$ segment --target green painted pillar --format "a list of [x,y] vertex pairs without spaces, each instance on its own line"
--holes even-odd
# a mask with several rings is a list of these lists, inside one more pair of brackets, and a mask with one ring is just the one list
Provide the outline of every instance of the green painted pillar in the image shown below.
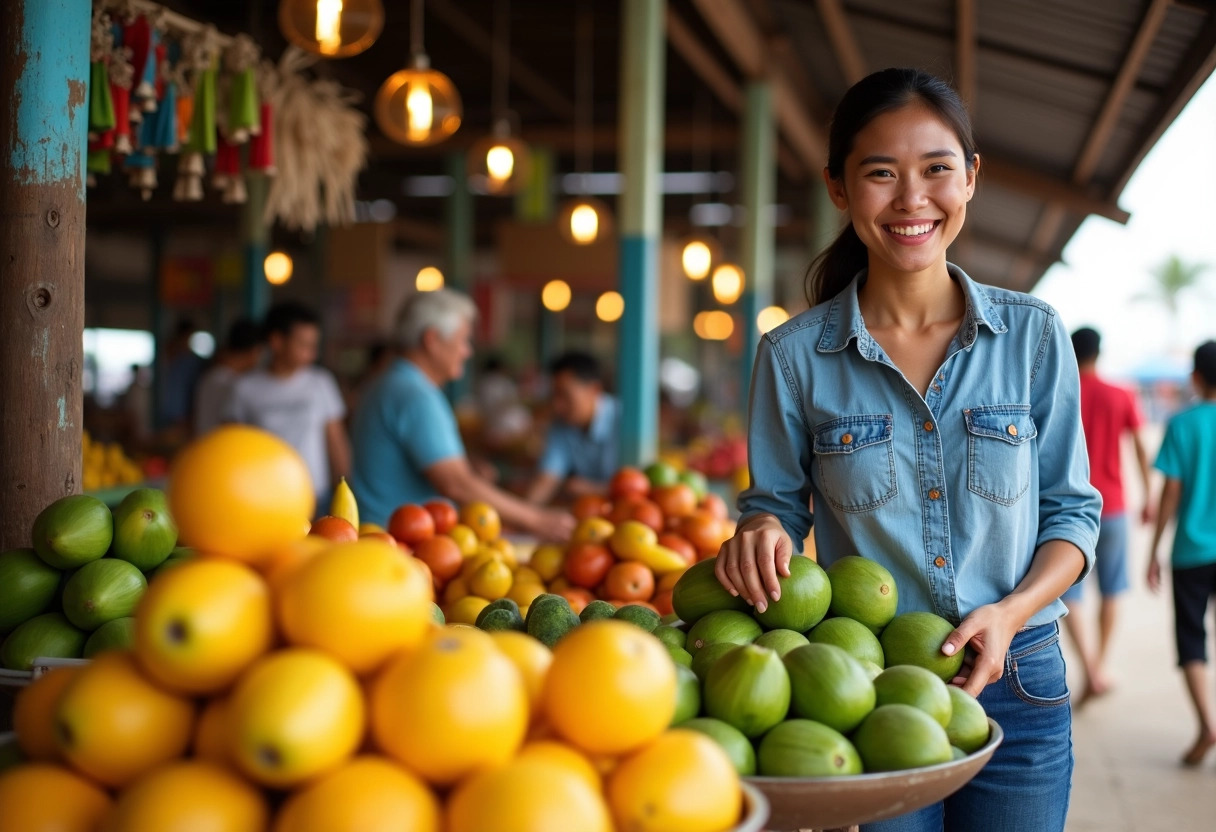
[[243,290],[245,313],[254,320],[259,322],[264,316],[270,304],[271,288],[265,277],[264,261],[269,252],[270,228],[263,218],[270,181],[265,174],[250,172],[246,176],[247,200],[243,207],[241,224],[245,280]]
[[[447,173],[452,178],[453,189],[445,204],[445,219],[447,230],[445,245],[445,287],[468,294],[472,291],[472,260],[475,246],[473,193],[468,187],[466,153],[461,151],[447,155]],[[464,373],[459,379],[445,386],[445,392],[450,402],[457,402],[468,396],[471,389],[471,368],[467,366]]]
[[775,146],[776,142],[771,85],[766,81],[751,81],[746,87],[741,173],[742,201],[747,215],[741,243],[741,264],[745,278],[745,290],[741,300],[742,323],[744,335],[740,366],[740,386],[741,408],[746,412],[753,364],[760,336],[757,320],[759,312],[771,304],[773,296],[775,232],[772,215],[776,180]]
[[619,283],[625,306],[620,325],[617,376],[621,403],[620,460],[623,465],[639,465],[651,461],[657,454],[658,425],[659,361],[658,305],[659,293],[659,246],[662,219],[660,177],[663,157],[665,40],[665,0],[623,0],[620,100],[620,162],[625,184],[618,203],[620,228]]

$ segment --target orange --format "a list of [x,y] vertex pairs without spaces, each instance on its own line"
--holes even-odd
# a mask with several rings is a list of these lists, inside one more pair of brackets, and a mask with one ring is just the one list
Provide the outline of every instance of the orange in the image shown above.
[[358,530],[346,519],[329,515],[316,519],[311,526],[309,535],[329,540],[335,542],[350,542],[358,539],[359,535]]
[[447,832],[571,832],[611,832],[612,824],[603,796],[587,782],[585,774],[560,761],[543,757],[515,759],[501,767],[479,773],[460,785],[448,801]]
[[270,648],[274,633],[269,591],[263,579],[249,567],[238,562],[212,558],[200,558],[189,561],[160,576],[150,584],[136,611],[134,650],[143,670],[157,683],[179,693],[206,694],[226,689],[253,660]]
[[476,596],[490,600],[496,600],[504,597],[510,590],[513,580],[512,572],[506,563],[496,560],[489,560],[474,572],[467,581],[470,591]]
[[63,767],[46,763],[31,763],[17,766],[0,774],[0,832],[94,832],[112,805],[109,796],[98,786]]
[[[140,673],[133,655],[124,651],[109,651],[99,655],[75,674],[60,696],[55,715],[56,739],[63,756],[76,769],[102,784],[122,787],[148,771],[182,755],[188,746],[192,731],[194,708],[190,701],[173,695],[155,686]],[[185,564],[169,572],[166,577],[189,565]]]
[[458,524],[446,533],[459,547],[463,556],[468,557],[475,553],[480,542],[475,532],[469,526],[462,524]]
[[548,591],[553,594],[559,594],[566,590],[573,588],[574,585],[562,575],[557,576],[559,577],[553,579],[548,582]]
[[609,495],[615,499],[634,496],[643,498],[649,494],[651,486],[649,479],[644,472],[636,468],[627,466],[619,469],[610,480],[609,487]]
[[529,718],[526,687],[519,671],[488,634],[475,629],[445,629],[434,632],[420,646],[392,660],[374,684],[372,692],[372,731],[379,747],[433,785],[449,785],[479,769],[503,764],[513,756],[525,736]]
[[549,739],[538,739],[525,744],[518,754],[516,759],[542,759],[550,761],[581,777],[592,789],[598,792],[602,789],[602,779],[594,764],[584,755],[572,747],[558,741]]
[[18,692],[12,714],[12,723],[17,736],[17,743],[26,758],[30,760],[53,761],[61,759],[54,732],[54,718],[59,699],[66,686],[80,668],[76,666],[64,666],[52,670],[35,679],[29,686]]
[[411,504],[405,504],[396,509],[389,518],[387,530],[397,540],[408,545],[413,546],[422,541],[435,535],[436,530],[434,520],[431,514],[422,506]]
[[456,542],[446,535],[437,535],[416,544],[414,555],[417,559],[427,564],[436,582],[441,586],[460,573],[464,558],[460,548]]
[[544,588],[544,579],[529,565],[522,565],[514,568],[514,582],[519,583],[524,582],[536,584]]
[[198,830],[222,830],[226,832],[263,832],[269,821],[269,810],[260,791],[228,770],[209,762],[192,760],[181,760],[160,768],[142,778],[120,794],[111,815],[104,826],[105,832],[194,832]]
[[446,585],[443,590],[442,600],[445,605],[449,605],[465,597],[469,594],[468,585],[464,578],[457,577],[450,580]]
[[715,516],[705,509],[699,509],[682,520],[679,533],[684,537],[696,548],[699,557],[708,557],[716,555],[721,546],[734,533],[730,523]]
[[546,582],[551,581],[562,573],[565,557],[565,552],[563,548],[554,544],[545,544],[536,548],[527,564]]
[[627,601],[648,601],[653,596],[655,588],[655,580],[653,572],[640,562],[617,562],[609,571],[604,581],[603,590],[608,597]]
[[658,581],[656,585],[656,592],[663,592],[672,590],[686,570],[670,572],[662,576]]
[[327,549],[332,545],[330,541],[310,535],[297,541],[293,541],[275,548],[259,565],[259,569],[272,591],[277,591],[286,576],[315,555]]
[[590,517],[580,521],[571,537],[571,544],[584,543],[604,543],[610,538],[614,529],[614,523],[602,517]]
[[506,597],[514,601],[522,608],[529,605],[537,597],[546,592],[543,584],[536,580],[520,580],[518,574]]
[[661,615],[667,615],[674,612],[672,601],[673,590],[664,590],[660,592],[657,592],[651,601],[653,608]]
[[678,483],[671,485],[654,489],[651,494],[651,498],[658,506],[666,518],[681,518],[691,514],[697,509],[697,498],[691,487],[685,483]]
[[429,579],[393,546],[372,539],[337,545],[311,559],[285,580],[276,603],[279,623],[286,640],[295,646],[323,649],[358,674],[368,673],[383,663],[393,652],[416,644],[429,629],[433,596]]
[[742,796],[738,775],[725,751],[713,739],[691,730],[672,730],[619,763],[608,779],[606,793],[618,829],[640,832],[720,832],[733,826],[738,822],[742,809]]
[[530,712],[534,719],[539,713],[540,700],[545,678],[552,661],[552,654],[547,647],[536,639],[521,632],[509,631],[493,631],[490,635],[498,649],[512,661],[520,673],[524,683]]
[[487,503],[478,501],[466,504],[460,509],[459,518],[461,523],[471,528],[481,542],[487,542],[497,539],[501,533],[501,519],[496,509]]
[[486,546],[500,553],[504,561],[513,569],[518,566],[519,561],[514,544],[509,540],[503,537],[499,537],[487,542]]
[[307,467],[297,452],[283,440],[261,429],[240,425],[226,425],[193,441],[178,454],[172,465],[168,489],[170,511],[178,526],[180,544],[245,561],[256,561],[275,547],[306,535],[315,507],[315,493]]
[[445,617],[448,624],[458,624],[475,625],[478,614],[491,603],[486,599],[473,595],[467,595],[450,604],[444,609]]
[[472,556],[465,558],[461,572],[461,577],[468,581],[479,568],[490,561],[503,561],[501,553],[484,545],[479,544],[478,548]]
[[590,754],[617,754],[630,751],[651,741],[666,728],[674,714],[676,699],[676,670],[667,651],[656,638],[628,622],[608,619],[590,622],[575,628],[557,644],[542,697],[544,715],[560,735]]
[[229,700],[227,720],[230,752],[239,768],[257,783],[273,787],[289,787],[336,768],[356,750],[363,736],[365,721],[364,699],[356,680],[344,666],[325,653],[304,647],[277,651],[257,662],[239,681]]
[[223,765],[230,762],[227,722],[227,699],[213,698],[206,702],[197,720],[192,742],[192,757]]
[[357,757],[292,795],[278,812],[273,832],[398,832],[403,829],[412,832],[440,832],[440,805],[428,786],[399,765],[383,757],[367,755]]
[[382,526],[374,523],[366,522],[361,522],[358,528],[358,531],[360,536],[371,533],[387,533],[386,529]]
[[572,610],[576,615],[581,613],[584,608],[595,599],[593,594],[589,590],[578,587],[569,587],[557,593],[566,599]]

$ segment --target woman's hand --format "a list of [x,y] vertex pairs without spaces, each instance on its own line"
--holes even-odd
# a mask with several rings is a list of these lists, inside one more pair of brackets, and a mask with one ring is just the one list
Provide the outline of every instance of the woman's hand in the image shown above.
[[1001,678],[1004,672],[1005,660],[1011,641],[1021,625],[1015,616],[999,603],[977,607],[946,640],[941,651],[946,655],[954,655],[969,645],[976,654],[965,663],[958,676],[951,680],[951,684],[959,686],[966,692],[977,698],[987,685]]
[[738,528],[734,536],[721,546],[716,560],[715,574],[720,583],[734,596],[741,596],[760,612],[764,612],[770,600],[780,599],[778,576],[789,577],[789,561],[794,553],[792,542],[775,516],[763,513],[752,518]]

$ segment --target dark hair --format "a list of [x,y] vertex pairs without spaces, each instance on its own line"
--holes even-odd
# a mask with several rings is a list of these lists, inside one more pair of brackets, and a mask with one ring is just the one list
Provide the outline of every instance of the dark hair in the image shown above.
[[[830,125],[827,170],[831,179],[840,179],[844,173],[845,160],[851,152],[857,134],[879,115],[912,103],[920,103],[930,108],[954,131],[962,147],[967,168],[974,169],[976,148],[969,115],[957,92],[944,81],[929,73],[913,68],[888,68],[865,77],[850,88],[837,106]],[[805,288],[809,304],[813,306],[838,294],[868,262],[867,250],[850,223],[840,233],[834,242],[814,259],[808,271]]]
[[248,318],[242,317],[232,322],[227,335],[226,348],[233,352],[246,352],[258,346],[262,340],[262,332],[255,322]]
[[1077,329],[1071,336],[1072,344],[1078,363],[1094,360],[1099,356],[1101,335],[1094,329],[1087,327]]
[[587,353],[575,351],[569,351],[559,356],[551,362],[549,369],[551,375],[555,376],[563,372],[569,372],[580,381],[588,383],[603,383],[602,371],[600,363],[595,357]]
[[320,325],[320,319],[318,315],[312,308],[293,301],[286,301],[271,307],[266,315],[263,327],[266,336],[277,334],[285,336],[289,336],[296,325]]
[[1207,340],[1196,349],[1194,359],[1195,371],[1208,388],[1216,388],[1216,340]]

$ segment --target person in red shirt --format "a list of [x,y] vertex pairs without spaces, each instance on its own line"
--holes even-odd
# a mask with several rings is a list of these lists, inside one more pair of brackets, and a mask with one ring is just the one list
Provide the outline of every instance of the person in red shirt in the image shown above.
[[1121,442],[1125,434],[1131,436],[1143,482],[1144,504],[1140,512],[1141,523],[1152,523],[1152,508],[1149,500],[1151,467],[1141,430],[1143,421],[1134,393],[1101,379],[1096,370],[1100,347],[1100,334],[1092,328],[1080,328],[1071,335],[1080,373],[1081,414],[1090,465],[1090,481],[1104,499],[1094,569],[1101,598],[1098,622],[1098,643],[1094,646],[1084,616],[1083,592],[1087,579],[1072,586],[1062,597],[1069,611],[1065,623],[1083,663],[1086,684],[1078,704],[1109,691],[1111,684],[1105,670],[1105,663],[1117,616],[1117,596],[1128,589],[1128,526],[1121,463]]

